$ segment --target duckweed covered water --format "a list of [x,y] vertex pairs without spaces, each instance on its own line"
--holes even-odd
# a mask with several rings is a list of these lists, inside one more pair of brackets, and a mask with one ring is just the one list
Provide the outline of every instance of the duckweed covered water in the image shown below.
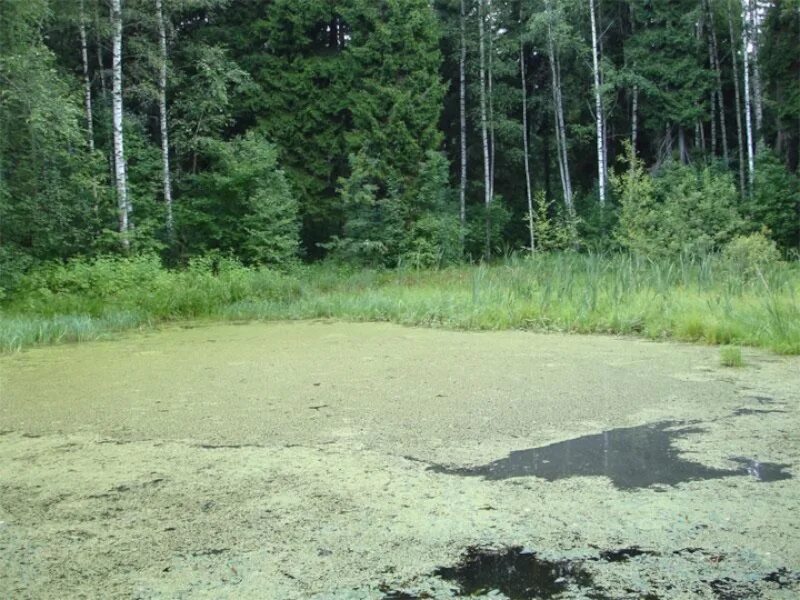
[[[469,588],[463,566],[510,565],[523,579],[537,573],[539,583],[478,581],[474,593],[502,597],[515,586],[555,585],[554,598],[797,597],[800,563],[798,406],[800,402],[800,361],[749,351],[746,368],[732,372],[719,367],[716,349],[599,337],[419,330],[384,324],[319,323],[209,325],[133,336],[113,341],[39,349],[0,358],[0,597],[368,599],[384,597],[449,598]],[[450,465],[449,469],[512,468],[508,456],[532,457],[531,449],[551,453],[550,476],[459,477],[427,469],[429,465]],[[645,446],[677,468],[647,476],[621,453],[607,464],[629,465],[636,478],[601,469],[602,432],[615,432],[611,447],[640,452]],[[562,459],[568,440],[584,440],[569,461]],[[683,469],[699,469],[720,477],[687,477]],[[552,471],[557,464],[569,466],[569,477]]]

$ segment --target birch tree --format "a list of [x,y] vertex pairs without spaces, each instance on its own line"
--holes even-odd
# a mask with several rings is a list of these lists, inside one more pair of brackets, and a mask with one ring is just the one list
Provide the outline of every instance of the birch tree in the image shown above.
[[122,0],[111,0],[112,44],[112,105],[114,160],[114,171],[116,184],[119,231],[122,237],[122,244],[125,250],[129,250],[130,244],[128,233],[130,226],[130,215],[132,208],[128,195],[127,173],[125,159],[123,125],[122,70]]
[[460,204],[461,246],[463,252],[464,242],[464,234],[466,226],[466,199],[467,177],[467,132],[466,109],[466,60],[467,56],[466,39],[466,21],[465,0],[460,0],[460,45],[459,68],[459,102],[460,142],[460,179],[459,194]]
[[91,80],[89,74],[89,69],[86,26],[86,17],[85,13],[84,0],[80,0],[79,5],[79,31],[81,51],[83,81],[84,87],[84,104],[87,132],[87,139],[90,152],[93,152],[95,147],[94,140],[92,100]]
[[551,86],[553,98],[553,110],[555,125],[557,156],[564,203],[569,215],[574,217],[574,205],[568,156],[561,79],[561,72],[559,52],[559,46],[556,42],[553,26],[555,15],[552,4],[552,0],[547,0],[545,5],[546,33],[548,52],[548,57],[551,73]]
[[526,185],[526,195],[528,211],[528,219],[530,242],[530,250],[532,253],[536,251],[531,182],[529,155],[528,124],[528,117],[526,71],[525,53],[524,44],[524,38],[520,37],[520,78],[522,97],[522,122],[523,144],[523,156]]
[[606,176],[605,153],[605,143],[604,136],[605,128],[601,84],[601,76],[599,60],[599,48],[595,0],[589,0],[592,38],[593,77],[594,81],[595,110],[597,154],[599,197],[600,205],[605,206],[606,196]]
[[494,23],[493,12],[491,8],[491,2],[487,0],[485,17],[488,22],[488,30],[487,34],[488,42],[488,51],[486,68],[487,72],[488,102],[489,149],[490,163],[490,174],[489,178],[490,190],[490,197],[494,199],[496,152],[494,102]]
[[[635,82],[632,87],[631,114],[631,147],[635,156],[636,150],[638,135],[639,86]],[[636,21],[632,2],[629,7],[631,27],[631,35],[635,34],[636,28]]]
[[753,107],[755,122],[754,138],[757,145],[762,145],[763,123],[763,117],[762,82],[761,78],[759,57],[760,51],[760,17],[758,13],[758,8],[756,0],[745,0],[747,4],[745,15],[745,23],[748,30],[748,49],[752,54],[751,58],[752,70],[752,83]]
[[485,0],[478,1],[479,55],[480,104],[481,122],[481,132],[483,152],[484,172],[485,233],[485,255],[487,260],[491,258],[491,220],[490,211],[492,199],[491,172],[487,117],[486,63],[485,40]]
[[737,58],[737,44],[734,32],[731,2],[733,0],[728,0],[727,12],[729,31],[729,39],[731,50],[731,55],[735,98],[735,112],[737,131],[738,169],[740,196],[744,199],[746,186],[745,179],[745,141],[743,133],[742,114],[742,103],[740,89],[740,77]]
[[744,84],[744,106],[747,137],[748,179],[751,194],[754,185],[755,171],[755,161],[754,134],[752,120],[752,108],[750,74],[750,41],[749,37],[750,29],[748,22],[749,0],[742,0],[742,6],[743,23],[742,28],[742,49]]
[[173,237],[174,231],[172,189],[169,155],[169,143],[166,96],[168,59],[166,37],[165,22],[162,4],[162,0],[155,0],[156,15],[158,26],[160,58],[159,66],[158,93],[159,117],[161,141],[162,165],[162,180],[164,200],[166,212],[166,227],[169,238]]

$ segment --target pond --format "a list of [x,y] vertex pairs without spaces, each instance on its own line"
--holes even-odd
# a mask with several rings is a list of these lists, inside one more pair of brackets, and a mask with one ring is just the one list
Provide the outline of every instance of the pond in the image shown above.
[[800,592],[800,428],[800,360],[746,350],[744,369],[723,368],[716,348],[595,336],[542,335],[524,332],[465,333],[382,324],[322,322],[193,324],[99,342],[36,349],[0,358],[0,596],[20,598],[104,597],[145,598],[447,598],[451,597],[566,598],[795,598]]

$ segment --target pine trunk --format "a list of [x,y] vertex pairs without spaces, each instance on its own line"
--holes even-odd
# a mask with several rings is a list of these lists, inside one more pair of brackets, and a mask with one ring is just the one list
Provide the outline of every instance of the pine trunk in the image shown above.
[[158,22],[160,57],[158,91],[159,114],[162,152],[163,184],[163,190],[166,213],[166,228],[169,239],[173,237],[174,229],[172,189],[169,156],[169,145],[166,98],[167,78],[167,63],[168,59],[164,18],[162,4],[162,0],[155,0],[155,5]]
[[112,94],[113,130],[114,162],[119,223],[119,231],[122,237],[122,244],[125,249],[129,249],[130,243],[128,238],[130,205],[128,195],[123,133],[122,65],[122,25],[121,0],[111,0],[112,38],[112,76],[113,80]]
[[592,39],[592,49],[596,120],[597,159],[598,169],[599,198],[601,206],[605,206],[606,196],[605,142],[604,137],[605,127],[604,123],[603,106],[601,94],[601,83],[597,26],[597,21],[595,7],[595,0],[589,0],[591,21]]

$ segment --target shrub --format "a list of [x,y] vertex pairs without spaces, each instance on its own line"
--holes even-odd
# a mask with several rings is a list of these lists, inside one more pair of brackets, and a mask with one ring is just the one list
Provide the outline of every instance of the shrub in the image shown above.
[[611,175],[610,182],[620,202],[620,213],[616,236],[621,244],[632,251],[643,254],[650,252],[655,243],[659,228],[660,207],[656,203],[654,182],[652,178],[645,170],[643,161],[637,157],[631,145],[627,142],[621,162],[628,167],[620,175]]
[[554,200],[547,201],[544,191],[539,190],[534,197],[534,230],[536,249],[542,251],[562,250],[573,247],[577,240],[577,221],[564,213]]
[[800,247],[800,178],[789,172],[772,152],[764,151],[758,157],[753,193],[744,202],[742,211],[747,220],[746,226],[749,231],[757,231],[765,227],[769,229],[770,235],[783,250]]
[[717,171],[708,166],[701,169],[683,165],[671,165],[654,178],[645,172],[643,164],[629,148],[624,159],[628,166],[627,172],[612,179],[612,184],[621,201],[621,213],[616,236],[623,245],[634,252],[655,256],[687,254],[696,255],[719,249],[743,228],[736,206],[738,196],[730,173]]
[[745,236],[737,236],[724,247],[723,258],[729,263],[733,270],[747,276],[752,276],[766,267],[775,263],[782,258],[775,242],[767,237],[762,231]]

